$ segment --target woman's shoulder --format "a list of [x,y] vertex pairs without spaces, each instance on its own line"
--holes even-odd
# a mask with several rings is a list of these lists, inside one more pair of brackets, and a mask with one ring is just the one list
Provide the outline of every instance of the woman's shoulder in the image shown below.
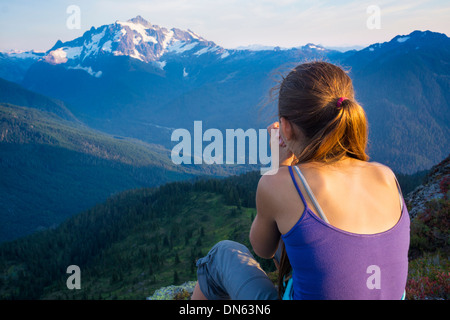
[[384,164],[377,162],[373,162],[361,161],[360,177],[355,180],[363,185],[366,185],[369,189],[374,190],[385,190],[383,191],[389,190],[389,194],[398,194],[399,186],[395,174],[392,169],[388,166]]
[[261,177],[258,184],[258,189],[261,188],[261,189],[272,188],[282,185],[286,181],[286,177],[289,175],[289,171],[288,167],[284,166],[283,166],[275,170],[271,171],[270,171],[263,175]]
[[378,162],[371,162],[354,159],[347,159],[347,161],[342,161],[338,163],[328,165],[311,163],[301,164],[298,166],[306,178],[311,184],[324,190],[334,179],[342,183],[342,178],[349,183],[371,182],[371,184],[382,185],[392,187],[396,186],[396,180],[395,175],[389,166],[383,164]]
[[[347,166],[328,168],[324,168],[323,164],[307,163],[297,165],[299,168],[305,175],[308,181],[315,182],[326,182],[326,178],[331,173],[341,172],[341,174],[352,176],[359,176],[366,180],[370,180],[381,184],[393,186],[396,185],[396,179],[393,170],[388,166],[378,162],[372,162],[356,160],[355,161],[346,165]],[[288,167],[282,167],[261,176],[258,185],[258,190],[264,193],[268,192],[273,195],[277,190],[281,192],[286,185],[286,181],[291,181],[290,173]]]
[[372,169],[371,171],[375,178],[377,178],[379,181],[384,182],[388,184],[392,184],[395,180],[395,174],[391,168],[385,165],[378,162],[366,162],[368,167]]
[[287,181],[290,181],[291,178],[288,176],[290,175],[288,167],[283,166],[272,172],[267,173],[262,175],[258,183],[257,190],[257,194],[263,198],[269,201],[275,199],[275,200],[279,198],[279,194],[284,192],[286,188]]

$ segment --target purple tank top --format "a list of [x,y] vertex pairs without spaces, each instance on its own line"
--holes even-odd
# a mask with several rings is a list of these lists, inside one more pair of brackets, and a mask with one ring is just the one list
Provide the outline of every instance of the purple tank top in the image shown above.
[[282,237],[293,271],[293,299],[328,299],[350,300],[357,299],[401,299],[405,289],[408,269],[408,254],[410,234],[410,224],[409,215],[402,196],[400,195],[403,206],[401,216],[396,225],[387,231],[375,234],[357,234],[345,231],[334,227],[315,215],[308,206],[296,182],[292,168],[289,166],[291,177],[305,207],[303,214],[295,225]]

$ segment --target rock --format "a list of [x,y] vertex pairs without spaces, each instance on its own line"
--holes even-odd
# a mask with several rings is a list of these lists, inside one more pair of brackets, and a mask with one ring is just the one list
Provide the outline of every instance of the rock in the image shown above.
[[432,167],[423,184],[419,186],[404,198],[410,209],[409,213],[412,219],[425,209],[425,204],[430,201],[436,199],[443,199],[448,192],[446,185],[447,186],[450,179],[450,156],[449,156],[436,166]]
[[177,286],[173,285],[165,287],[158,289],[154,292],[152,296],[146,298],[146,300],[188,300],[192,294],[197,281],[189,281]]

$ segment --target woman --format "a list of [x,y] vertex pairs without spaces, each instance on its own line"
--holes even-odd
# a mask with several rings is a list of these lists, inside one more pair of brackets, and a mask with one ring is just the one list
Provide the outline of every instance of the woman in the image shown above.
[[355,100],[351,78],[340,68],[327,62],[310,62],[298,66],[283,79],[279,91],[278,110],[280,122],[272,124],[268,129],[279,129],[280,139],[280,162],[282,166],[275,175],[263,175],[259,182],[256,196],[257,214],[251,228],[250,239],[254,252],[262,258],[273,258],[280,247],[283,251],[279,265],[279,278],[278,293],[265,274],[245,247],[232,241],[219,242],[206,256],[198,261],[198,282],[192,298],[223,299],[281,299],[286,280],[290,278],[290,290],[284,295],[291,299],[401,299],[405,289],[408,265],[409,231],[409,216],[395,176],[389,168],[378,163],[370,162],[366,153],[367,139],[367,120],[363,109]]

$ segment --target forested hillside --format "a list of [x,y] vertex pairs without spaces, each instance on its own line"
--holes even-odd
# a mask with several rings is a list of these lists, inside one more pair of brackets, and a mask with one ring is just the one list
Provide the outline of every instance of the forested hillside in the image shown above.
[[[111,198],[103,204],[97,206],[70,219],[54,230],[47,230],[13,242],[3,244],[0,248],[0,298],[16,299],[74,298],[105,299],[141,299],[160,286],[195,278],[194,261],[207,252],[214,242],[224,239],[233,239],[248,244],[248,233],[254,212],[254,187],[260,177],[258,172],[223,180],[201,180],[194,183],[186,182],[171,183],[155,189],[144,189],[127,191]],[[66,286],[66,267],[75,264],[82,269],[82,291],[69,291]]]
[[107,135],[88,128],[76,122],[65,120],[51,113],[30,108],[0,103],[0,241],[11,240],[31,233],[40,228],[54,227],[72,215],[103,201],[115,193],[133,188],[157,186],[166,182],[179,180],[191,177],[190,168],[175,167],[168,156],[168,151],[160,147],[121,137]]
[[61,101],[47,97],[43,95],[30,91],[15,83],[0,78],[0,102],[31,108],[51,113],[65,120],[68,120],[74,122],[79,122],[69,110],[65,104]]

